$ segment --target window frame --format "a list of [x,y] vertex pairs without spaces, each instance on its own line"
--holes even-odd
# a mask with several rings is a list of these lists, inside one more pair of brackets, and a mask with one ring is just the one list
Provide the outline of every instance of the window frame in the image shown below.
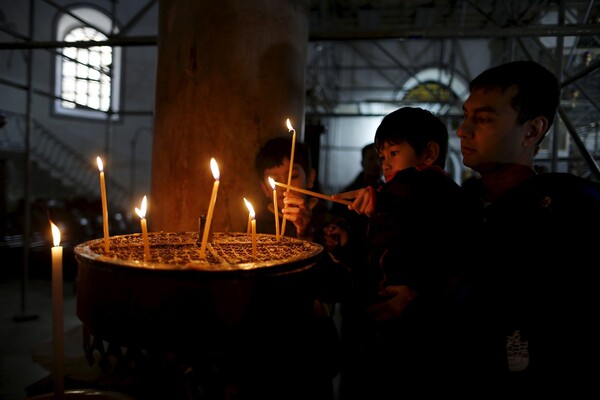
[[[102,120],[106,120],[109,118],[113,121],[119,121],[120,101],[121,73],[122,50],[121,47],[111,47],[112,51],[111,82],[110,87],[110,105],[108,111],[79,108],[66,108],[62,106],[63,58],[63,48],[58,49],[55,58],[54,90],[55,98],[53,105],[53,110],[57,115],[89,119]],[[60,14],[57,20],[55,33],[57,41],[62,42],[69,32],[81,27],[94,29],[105,36],[109,37],[111,31],[117,34],[118,28],[113,26],[113,21],[104,13],[96,9],[82,6],[69,9],[70,13],[77,16],[80,20],[77,19],[67,13]]]

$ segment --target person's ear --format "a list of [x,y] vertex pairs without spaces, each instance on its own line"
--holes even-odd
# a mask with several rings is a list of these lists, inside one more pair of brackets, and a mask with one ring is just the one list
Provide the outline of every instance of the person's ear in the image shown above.
[[307,179],[306,186],[307,184],[307,189],[312,189],[314,186],[315,181],[316,177],[316,170],[313,168],[311,168],[308,174]]
[[535,146],[542,138],[549,127],[548,119],[542,116],[538,116],[526,122],[526,128],[527,130],[523,142],[523,147]]
[[272,198],[272,189],[269,185],[269,188],[266,183],[264,181],[260,181],[260,186],[263,193],[267,198]]
[[426,146],[423,152],[422,157],[422,161],[425,165],[430,166],[428,165],[433,165],[438,158],[440,153],[440,148],[438,143],[430,140]]

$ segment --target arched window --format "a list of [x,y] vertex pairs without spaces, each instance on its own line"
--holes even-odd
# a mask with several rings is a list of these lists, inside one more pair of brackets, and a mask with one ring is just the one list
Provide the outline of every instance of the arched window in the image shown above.
[[462,114],[462,111],[460,107],[468,94],[468,84],[461,78],[457,76],[452,76],[445,71],[435,68],[428,68],[418,72],[415,76],[409,79],[403,86],[404,100],[409,100],[419,106],[428,109],[434,113],[443,114],[457,113]]
[[[107,119],[109,115],[113,120],[117,119],[119,107],[119,97],[121,62],[121,49],[108,46],[79,46],[59,49],[56,56],[55,77],[55,112],[59,114],[85,118],[102,119]],[[56,41],[81,42],[105,41],[111,32],[116,32],[116,28],[109,17],[96,9],[81,7],[70,9],[70,14],[65,13],[59,17],[56,32]]]

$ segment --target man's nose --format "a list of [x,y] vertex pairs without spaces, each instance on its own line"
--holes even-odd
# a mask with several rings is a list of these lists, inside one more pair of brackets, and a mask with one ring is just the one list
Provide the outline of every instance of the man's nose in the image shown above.
[[464,119],[458,127],[456,132],[458,137],[461,138],[467,137],[469,134],[470,136],[472,131],[468,123],[468,120]]

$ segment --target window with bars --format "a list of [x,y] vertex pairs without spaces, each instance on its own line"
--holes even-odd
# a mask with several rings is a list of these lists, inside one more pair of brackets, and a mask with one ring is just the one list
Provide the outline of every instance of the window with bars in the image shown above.
[[60,49],[57,53],[55,95],[56,93],[55,110],[58,114],[97,119],[117,119],[118,105],[120,62],[120,49],[107,46],[96,46],[80,43],[84,42],[102,42],[108,39],[106,32],[114,31],[113,24],[107,16],[95,9],[83,8],[72,9],[60,18],[57,27],[57,40],[67,42],[78,42],[77,46]]

